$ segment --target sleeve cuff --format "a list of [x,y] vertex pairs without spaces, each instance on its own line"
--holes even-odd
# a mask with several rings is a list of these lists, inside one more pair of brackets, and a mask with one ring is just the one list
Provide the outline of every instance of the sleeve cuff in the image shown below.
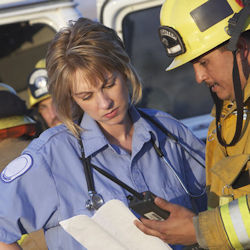
[[208,247],[205,239],[202,235],[201,231],[199,229],[199,218],[198,216],[194,216],[193,219],[193,221],[196,233],[196,239],[198,243],[201,248],[208,249]]

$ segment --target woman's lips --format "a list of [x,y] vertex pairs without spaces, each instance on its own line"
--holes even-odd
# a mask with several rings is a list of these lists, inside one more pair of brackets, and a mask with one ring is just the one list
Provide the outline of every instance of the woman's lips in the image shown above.
[[116,116],[118,112],[118,108],[115,109],[109,113],[105,115],[105,117],[110,119],[115,117]]

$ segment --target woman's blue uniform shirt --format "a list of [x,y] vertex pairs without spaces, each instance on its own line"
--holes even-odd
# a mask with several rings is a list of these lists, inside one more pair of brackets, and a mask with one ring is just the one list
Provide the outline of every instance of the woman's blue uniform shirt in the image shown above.
[[[60,227],[59,222],[79,214],[93,215],[94,214],[85,208],[85,203],[89,198],[81,159],[81,152],[79,143],[63,124],[46,131],[26,148],[23,153],[31,156],[33,162],[31,167],[23,174],[7,184],[1,178],[0,185],[0,241],[11,243],[17,241],[25,231],[30,232],[44,227],[46,239],[49,249],[63,249],[72,250],[84,248]],[[81,122],[81,126],[84,130],[81,136],[83,143],[86,157],[91,156],[92,163],[108,172],[139,192],[150,190],[154,194],[174,203],[179,204],[192,209],[190,198],[184,191],[179,182],[172,172],[163,162],[156,153],[151,142],[151,131],[156,139],[156,144],[160,146],[165,156],[171,163],[191,193],[200,194],[205,186],[205,170],[178,145],[164,134],[154,125],[140,116],[136,109],[132,106],[129,112],[134,123],[134,132],[132,142],[132,155],[115,145],[110,145],[97,124],[92,118],[85,114]],[[151,116],[153,116],[189,148],[190,153],[204,163],[204,144],[199,140],[183,125],[166,113],[154,110],[144,110]],[[97,193],[101,194],[105,202],[111,199],[118,199],[127,204],[127,198],[128,192],[115,183],[93,170],[94,183]],[[199,211],[206,209],[206,195],[196,200]],[[177,245],[174,249],[180,249]]]

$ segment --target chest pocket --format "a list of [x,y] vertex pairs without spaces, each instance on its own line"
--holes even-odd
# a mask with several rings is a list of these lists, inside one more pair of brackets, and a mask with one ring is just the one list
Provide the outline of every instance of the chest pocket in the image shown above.
[[249,163],[249,155],[247,154],[238,154],[240,155],[229,156],[225,158],[220,161],[213,167],[212,171],[221,179],[224,184],[228,186],[232,186],[235,189],[237,189],[244,186],[249,185],[249,170],[247,166]]

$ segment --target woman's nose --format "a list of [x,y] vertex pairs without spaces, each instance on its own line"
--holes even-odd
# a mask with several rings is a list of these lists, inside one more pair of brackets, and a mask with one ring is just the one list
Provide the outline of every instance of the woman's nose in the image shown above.
[[107,109],[111,108],[113,102],[111,98],[104,92],[100,93],[99,92],[98,99],[98,104],[99,108],[103,109]]

